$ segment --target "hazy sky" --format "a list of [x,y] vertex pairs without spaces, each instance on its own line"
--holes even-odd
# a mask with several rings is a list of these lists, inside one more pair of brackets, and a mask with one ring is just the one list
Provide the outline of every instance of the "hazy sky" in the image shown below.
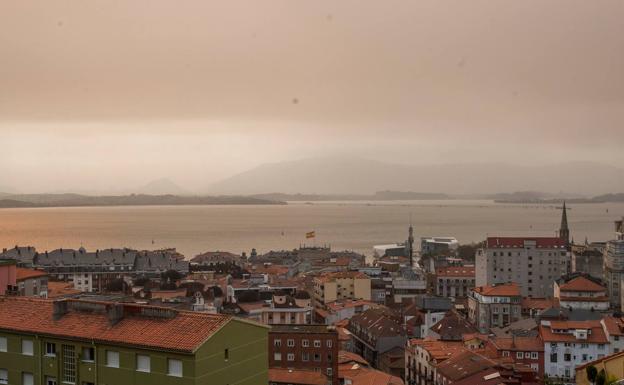
[[624,166],[624,1],[553,0],[549,1],[502,0],[324,1],[194,1],[1,0],[0,6],[0,186],[24,191],[111,190],[139,185],[166,176],[190,189],[199,189],[218,179],[265,162],[338,154],[405,163],[439,163],[501,161],[523,164],[548,163],[575,160],[588,160]]

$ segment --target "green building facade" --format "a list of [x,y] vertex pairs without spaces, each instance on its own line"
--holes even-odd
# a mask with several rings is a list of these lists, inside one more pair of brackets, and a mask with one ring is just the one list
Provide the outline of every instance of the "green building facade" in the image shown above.
[[[0,384],[17,385],[58,385],[62,384],[89,385],[118,385],[141,384],[166,385],[264,385],[268,383],[268,360],[267,355],[268,327],[235,318],[230,319],[208,336],[200,336],[200,343],[190,352],[132,345],[120,343],[107,343],[97,336],[91,339],[54,336],[49,333],[36,333],[7,330],[0,315]],[[150,330],[137,328],[136,333],[144,333],[149,336]],[[163,335],[163,339],[176,339],[176,335]],[[6,310],[0,305],[0,311]],[[187,338],[182,334],[178,338]]]

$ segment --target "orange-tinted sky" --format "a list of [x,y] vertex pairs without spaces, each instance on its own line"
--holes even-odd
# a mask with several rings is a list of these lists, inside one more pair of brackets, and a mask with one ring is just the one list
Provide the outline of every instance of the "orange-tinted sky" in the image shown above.
[[539,1],[484,0],[370,1],[161,1],[7,0],[0,2],[0,185],[27,191],[50,190],[51,183],[74,189],[85,185],[102,189],[138,185],[165,175],[193,189],[264,162],[340,153],[403,163],[440,163],[498,161],[529,163],[590,160],[621,166],[624,156],[624,2],[567,0]]

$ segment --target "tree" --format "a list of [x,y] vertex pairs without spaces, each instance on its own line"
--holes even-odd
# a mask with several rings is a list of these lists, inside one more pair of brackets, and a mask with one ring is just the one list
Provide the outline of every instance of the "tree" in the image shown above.
[[596,377],[596,381],[595,384],[598,385],[606,385],[606,379],[607,381],[606,375],[604,369],[600,370],[600,371]]
[[123,279],[122,278],[118,278],[109,282],[106,286],[106,290],[110,292],[125,292],[127,287],[127,285]]
[[593,384],[595,382],[598,372],[595,366],[591,365],[590,364],[587,368],[586,366],[586,373],[588,381]]
[[142,276],[134,280],[134,286],[143,286],[150,285],[148,284],[152,282],[151,281],[148,277]]
[[175,270],[168,270],[161,274],[161,279],[164,281],[169,281],[174,282],[179,280],[183,278],[183,275],[179,272]]
[[589,365],[589,366],[585,368],[585,372],[587,375],[587,380],[593,384],[596,379],[597,374],[598,376],[598,369],[593,365]]

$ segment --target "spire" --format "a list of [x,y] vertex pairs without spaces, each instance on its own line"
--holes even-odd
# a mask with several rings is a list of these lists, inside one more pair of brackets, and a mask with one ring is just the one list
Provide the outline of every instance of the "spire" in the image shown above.
[[559,231],[559,238],[563,239],[566,243],[568,246],[570,242],[570,233],[568,225],[567,216],[567,210],[565,200],[563,203],[562,212],[561,223]]

